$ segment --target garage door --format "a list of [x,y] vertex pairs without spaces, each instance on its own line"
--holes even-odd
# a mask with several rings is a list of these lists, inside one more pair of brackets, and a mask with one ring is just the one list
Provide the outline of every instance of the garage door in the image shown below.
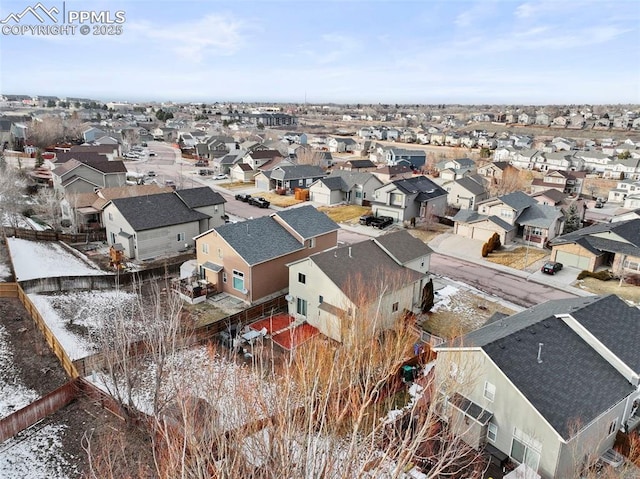
[[257,188],[264,191],[269,191],[269,180],[262,180],[264,181],[257,180],[256,183],[256,188]]
[[474,228],[472,238],[484,241],[488,240],[494,233],[494,231],[481,229],[479,228]]
[[467,225],[462,224],[458,224],[456,234],[461,236],[470,238],[472,233],[472,229]]
[[590,258],[569,253],[568,252],[558,251],[556,255],[556,261],[561,263],[565,266],[574,267],[584,270],[589,269],[590,263]]
[[310,200],[314,202],[316,202],[323,205],[330,205],[330,199],[329,201],[330,196],[329,194],[316,192],[312,192],[311,195]]

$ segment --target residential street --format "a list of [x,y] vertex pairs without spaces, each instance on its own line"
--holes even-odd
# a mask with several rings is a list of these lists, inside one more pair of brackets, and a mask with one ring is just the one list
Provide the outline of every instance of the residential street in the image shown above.
[[449,256],[433,253],[431,257],[431,273],[447,277],[467,284],[487,293],[525,307],[530,307],[550,300],[576,297],[573,294],[517,276],[491,268],[478,265],[471,262]]

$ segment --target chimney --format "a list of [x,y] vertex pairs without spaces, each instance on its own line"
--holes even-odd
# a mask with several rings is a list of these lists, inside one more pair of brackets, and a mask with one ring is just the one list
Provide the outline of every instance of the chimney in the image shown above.
[[542,363],[543,362],[541,356],[542,348],[544,344],[545,343],[539,343],[538,348],[538,353],[537,360],[538,364]]
[[351,247],[350,245],[348,248],[348,254],[349,258],[352,258],[352,254]]

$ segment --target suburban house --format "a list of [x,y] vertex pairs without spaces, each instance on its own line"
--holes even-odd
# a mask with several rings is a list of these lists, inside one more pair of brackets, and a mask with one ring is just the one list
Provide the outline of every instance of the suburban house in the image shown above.
[[597,224],[555,238],[550,244],[552,248],[551,259],[560,262],[566,266],[570,266],[593,272],[603,268],[610,269],[615,275],[640,274],[640,219],[630,219],[632,220]]
[[225,212],[225,205],[226,201],[221,194],[206,186],[178,190],[174,193],[191,209],[209,216],[208,222],[205,224],[204,229],[207,230],[224,224],[228,218]]
[[426,160],[426,152],[423,150],[411,150],[400,148],[389,148],[385,150],[385,157],[386,164],[390,166],[405,165],[413,169],[420,170],[425,166]]
[[235,182],[241,182],[248,183],[253,182],[256,171],[253,170],[249,164],[240,162],[231,167],[229,171],[229,175],[231,180]]
[[237,150],[232,153],[227,154],[222,157],[214,158],[211,164],[215,174],[230,174],[230,171],[233,166],[241,162],[243,157],[246,152],[241,150]]
[[197,265],[200,277],[212,285],[218,291],[223,291],[248,303],[253,303],[285,293],[288,288],[288,275],[287,264],[313,254],[336,246],[339,226],[330,219],[310,205],[291,209],[239,223],[229,223],[205,232],[195,237]]
[[452,170],[455,176],[446,178],[452,180],[457,179],[476,172],[476,165],[474,161],[468,158],[462,158],[460,159],[448,160],[444,160],[436,164],[436,169],[440,172],[440,176],[443,176],[442,172],[446,170]]
[[266,191],[277,189],[284,189],[287,191],[292,191],[296,188],[307,188],[315,181],[328,175],[319,166],[309,165],[284,165],[278,166],[270,170],[262,171],[255,175],[254,178],[256,188]]
[[478,175],[470,175],[442,184],[442,186],[447,192],[447,203],[454,208],[474,210],[479,202],[486,200],[490,196],[486,187],[486,180],[482,177]]
[[639,398],[640,350],[636,345],[640,332],[640,311],[617,297],[610,295],[549,301],[514,315],[495,320],[475,331],[436,347],[435,386],[443,404],[441,411],[442,417],[463,440],[476,449],[483,448],[495,455],[502,453],[518,464],[524,464],[545,479],[573,477],[613,446],[618,430],[629,431],[638,425],[637,407]]
[[623,203],[626,201],[627,197],[634,196],[634,197],[640,194],[640,181],[632,180],[629,179],[619,180],[616,186],[617,187],[610,190],[608,196],[608,202],[615,203]]
[[92,192],[97,188],[121,187],[126,185],[126,175],[127,171],[126,167],[122,161],[95,160],[83,162],[72,159],[56,167],[52,172],[52,176],[54,189],[61,194],[87,193]]
[[507,178],[509,174],[508,171],[512,171],[515,175],[520,172],[516,167],[511,165],[506,161],[496,161],[477,168],[477,174],[489,180],[489,183],[493,185],[499,185],[503,183],[503,178]]
[[373,197],[374,191],[384,184],[372,173],[346,170],[335,170],[330,175],[314,182],[309,188],[310,196],[310,200],[321,204],[327,206],[335,205],[341,203],[363,205],[368,204]]
[[194,246],[194,237],[207,230],[212,217],[189,207],[176,192],[151,195],[114,199],[104,206],[103,218],[107,236],[107,241],[110,246],[118,244],[122,246],[126,257],[137,260],[146,260],[179,253],[189,250]]
[[368,159],[363,159],[361,160],[350,160],[346,161],[340,165],[340,169],[350,171],[361,171],[359,172],[368,171],[372,171],[376,169],[377,165]]
[[370,334],[376,331],[391,328],[404,313],[420,307],[424,288],[426,284],[431,250],[425,243],[410,235],[407,231],[403,230],[320,253],[289,263],[289,313],[297,319],[306,322],[319,329],[324,335],[341,342],[347,329],[352,326],[370,329],[357,334]]
[[411,178],[413,177],[413,170],[409,167],[405,165],[398,165],[396,166],[385,166],[372,171],[373,174],[385,184],[395,180]]
[[354,152],[357,146],[357,142],[351,138],[345,138],[335,137],[328,140],[327,143],[330,152],[335,153]]
[[250,151],[243,156],[242,162],[250,165],[253,170],[257,171],[266,164],[277,158],[282,158],[283,156],[279,151],[275,150],[258,150],[256,151]]
[[428,178],[424,176],[416,176],[411,178],[396,180],[379,188],[374,192],[372,204],[373,214],[377,216],[388,216],[393,218],[395,222],[409,221],[413,218],[422,218],[429,219],[434,216],[444,215],[447,205],[447,192]]
[[554,171],[547,171],[541,179],[537,178],[533,179],[531,187],[531,192],[536,193],[550,189],[556,189],[561,192],[569,194],[580,194],[582,190],[582,184],[586,175],[582,172],[566,171]]
[[522,238],[532,245],[542,248],[561,231],[564,220],[564,216],[560,208],[548,205],[540,204],[533,198],[522,192],[514,192],[509,194],[488,199],[477,204],[477,211],[467,210],[460,210],[454,217],[454,233],[466,237],[485,241],[495,233],[499,234],[502,244],[506,244],[518,237]]
[[129,185],[122,187],[102,188],[93,192],[83,193],[67,194],[60,202],[62,219],[69,219],[79,232],[104,228],[103,216],[102,215],[104,207],[113,199],[140,196],[152,195],[160,193],[168,193],[174,191],[171,187],[152,184],[147,185]]

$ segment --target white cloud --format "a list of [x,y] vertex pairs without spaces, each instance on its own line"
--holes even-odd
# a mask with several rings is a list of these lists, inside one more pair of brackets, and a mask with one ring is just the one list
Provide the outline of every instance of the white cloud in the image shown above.
[[149,40],[154,47],[169,50],[180,56],[181,59],[197,63],[202,62],[207,55],[231,55],[238,51],[245,43],[245,32],[248,28],[247,24],[228,15],[214,14],[209,14],[198,20],[187,23],[179,23],[168,25],[160,25],[147,22],[139,23],[127,23],[127,33],[132,32],[134,42],[136,35]]

